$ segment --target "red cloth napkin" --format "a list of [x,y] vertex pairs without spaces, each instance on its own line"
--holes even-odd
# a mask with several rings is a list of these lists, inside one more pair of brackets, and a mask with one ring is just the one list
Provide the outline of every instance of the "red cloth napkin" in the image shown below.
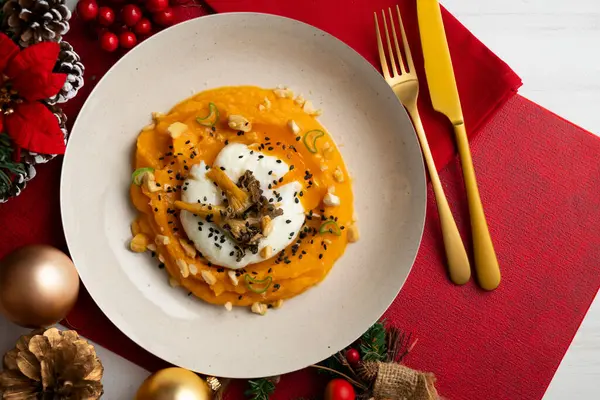
[[[599,238],[594,228],[600,221],[600,209],[594,189],[600,184],[600,170],[595,160],[600,149],[600,141],[518,96],[506,102],[520,84],[515,74],[448,14],[443,13],[469,134],[480,133],[473,141],[473,154],[482,196],[503,272],[503,283],[495,293],[483,293],[472,283],[460,288],[452,286],[445,276],[441,238],[433,196],[429,193],[428,214],[422,245],[415,265],[402,291],[386,315],[389,321],[417,335],[419,343],[407,360],[410,366],[436,372],[440,393],[451,399],[504,399],[541,397],[600,284],[600,275],[594,269],[600,255]],[[320,1],[215,1],[209,3],[218,11],[248,10],[272,12],[309,22],[340,37],[376,65],[372,12],[393,4],[390,0]],[[58,214],[58,162],[39,168],[39,175],[20,197],[0,207],[0,220],[11,229],[0,233],[0,256],[24,243],[46,242],[58,245],[64,244]],[[451,162],[440,174],[460,227],[469,243],[468,214],[460,170],[454,156],[450,128],[442,117],[432,112],[427,93],[423,91],[420,108],[439,168]],[[84,293],[67,322],[92,339],[149,369],[155,369],[165,365],[129,341],[108,321]],[[285,376],[274,398],[283,399],[320,394],[323,382],[307,370]],[[80,53],[87,67],[88,91],[92,74],[101,75],[114,60],[99,52],[75,25],[68,39]],[[419,74],[423,80],[413,0],[401,2],[402,10]],[[83,92],[69,104],[71,117],[86,97]],[[240,398],[242,388],[235,385],[227,398]]]

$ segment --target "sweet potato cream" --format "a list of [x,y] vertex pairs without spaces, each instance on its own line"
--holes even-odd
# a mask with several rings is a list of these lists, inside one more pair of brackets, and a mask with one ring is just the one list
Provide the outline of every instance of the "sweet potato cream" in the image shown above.
[[283,300],[297,295],[323,280],[348,243],[359,239],[354,219],[352,186],[342,156],[330,136],[316,119],[320,113],[311,102],[283,87],[272,90],[248,86],[215,88],[199,93],[175,106],[168,114],[153,113],[153,123],[143,128],[138,137],[130,193],[132,202],[140,214],[132,224],[131,250],[138,252],[149,251],[167,271],[172,286],[181,286],[206,302],[223,305],[229,310],[234,306],[250,306],[253,312],[263,315],[269,307],[281,307]]

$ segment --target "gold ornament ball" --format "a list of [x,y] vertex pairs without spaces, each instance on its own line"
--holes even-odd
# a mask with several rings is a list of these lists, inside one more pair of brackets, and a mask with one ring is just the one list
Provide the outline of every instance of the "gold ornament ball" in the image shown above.
[[76,302],[79,290],[79,278],[74,265],[67,255],[55,248],[45,245],[32,245],[20,248],[0,260],[0,313],[13,322],[24,327],[33,328],[44,327],[52,325],[63,319],[72,308]]
[[208,400],[212,399],[212,393],[207,383],[196,374],[188,370],[180,368],[166,368],[155,373],[146,379],[138,390],[135,400]]

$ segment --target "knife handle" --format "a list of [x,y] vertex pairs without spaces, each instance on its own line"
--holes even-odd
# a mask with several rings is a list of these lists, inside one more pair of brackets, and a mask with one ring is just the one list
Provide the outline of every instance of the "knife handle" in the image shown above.
[[468,257],[461,237],[444,192],[425,133],[416,105],[413,107],[408,106],[407,109],[410,115],[421,146],[426,165],[428,169],[437,205],[443,239],[448,266],[448,270],[451,281],[457,285],[462,285],[468,282],[471,275],[471,271]]
[[472,230],[475,268],[480,286],[486,290],[493,290],[497,288],[500,283],[501,278],[499,266],[489,231],[480,197],[475,175],[470,149],[464,123],[454,125],[458,149],[460,156],[466,189]]

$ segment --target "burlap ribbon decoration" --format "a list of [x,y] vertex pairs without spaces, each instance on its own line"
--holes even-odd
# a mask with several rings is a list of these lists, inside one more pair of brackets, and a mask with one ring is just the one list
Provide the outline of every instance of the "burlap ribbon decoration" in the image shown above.
[[377,400],[435,400],[440,399],[434,386],[435,380],[434,374],[417,371],[396,363],[364,362],[358,372],[361,378],[374,383],[373,388],[373,397]]

